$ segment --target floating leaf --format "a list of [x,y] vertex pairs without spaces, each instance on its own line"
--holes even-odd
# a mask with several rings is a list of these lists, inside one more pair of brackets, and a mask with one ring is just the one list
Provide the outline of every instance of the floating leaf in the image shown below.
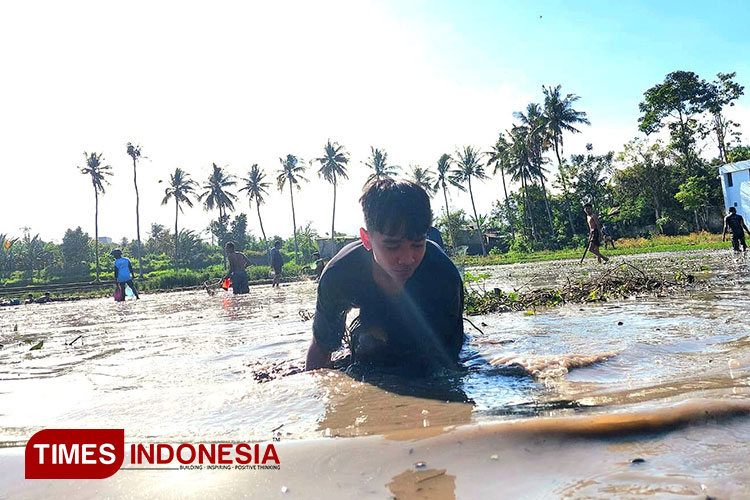
[[43,346],[43,341],[39,341],[37,344],[30,348],[30,350],[40,350]]

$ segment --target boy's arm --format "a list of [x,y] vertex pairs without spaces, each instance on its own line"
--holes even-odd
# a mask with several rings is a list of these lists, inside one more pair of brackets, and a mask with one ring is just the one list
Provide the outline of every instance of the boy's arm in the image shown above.
[[132,279],[135,276],[134,273],[131,262],[128,262],[128,266],[131,277]]
[[305,370],[311,370],[329,366],[332,352],[340,346],[345,329],[345,321],[346,315],[351,306],[341,292],[343,287],[332,279],[330,274],[326,273],[322,278],[318,287],[318,294],[313,322],[313,338],[308,351]]
[[725,239],[727,228],[727,216],[726,218],[725,216],[724,221],[722,236],[722,241],[725,241]]
[[251,263],[247,257],[243,253],[242,255],[244,263],[244,265],[243,267],[245,268],[251,265]]
[[117,266],[114,266],[114,275],[116,281],[118,278],[118,270]]

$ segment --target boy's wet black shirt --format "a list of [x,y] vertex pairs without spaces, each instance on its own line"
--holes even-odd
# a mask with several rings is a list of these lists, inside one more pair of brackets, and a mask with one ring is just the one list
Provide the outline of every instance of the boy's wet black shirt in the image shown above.
[[388,297],[377,286],[372,277],[373,259],[372,253],[366,250],[361,242],[352,243],[343,248],[328,264],[320,278],[313,328],[314,340],[324,349],[332,352],[340,346],[345,329],[346,314],[352,308],[360,308],[359,319],[362,327],[378,326],[386,333],[389,364],[426,364],[432,366],[455,366],[463,341],[463,288],[460,276],[454,264],[433,242],[427,240],[424,258],[399,294]]

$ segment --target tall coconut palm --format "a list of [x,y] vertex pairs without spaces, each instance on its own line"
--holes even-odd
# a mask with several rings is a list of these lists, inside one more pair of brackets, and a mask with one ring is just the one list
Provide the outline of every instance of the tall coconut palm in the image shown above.
[[232,174],[227,174],[222,168],[213,163],[213,170],[205,184],[202,187],[205,191],[198,196],[198,201],[203,201],[205,210],[208,211],[218,208],[220,219],[227,215],[227,211],[234,211],[234,207],[233,202],[238,200],[236,195],[227,189],[237,184]]
[[521,127],[526,129],[527,155],[528,160],[534,179],[538,180],[541,186],[551,234],[554,235],[554,226],[545,185],[545,173],[548,171],[542,166],[548,161],[544,156],[544,152],[550,148],[551,144],[551,137],[548,131],[547,122],[541,107],[538,103],[531,103],[527,106],[526,113],[520,112],[513,113],[521,122]]
[[82,174],[90,176],[95,193],[95,245],[96,267],[96,280],[99,281],[100,268],[99,265],[99,250],[98,227],[98,201],[99,193],[105,194],[105,185],[109,184],[106,177],[112,175],[111,166],[102,164],[103,158],[102,153],[98,154],[94,152],[90,154],[84,152],[86,163],[86,167],[78,167]]
[[574,126],[580,124],[591,125],[585,112],[574,110],[573,105],[580,97],[574,94],[568,94],[563,98],[561,94],[561,84],[554,87],[543,87],[544,98],[544,115],[547,121],[547,127],[551,137],[558,163],[560,179],[563,187],[571,233],[574,234],[574,225],[570,208],[569,195],[567,181],[561,159],[563,150],[563,132],[569,132],[573,134],[582,132]]
[[335,220],[337,185],[339,179],[348,179],[346,165],[349,160],[348,155],[344,147],[334,142],[332,145],[330,138],[324,148],[324,156],[314,160],[320,163],[321,167],[318,171],[318,176],[323,178],[333,185],[333,209],[331,235],[332,251],[336,252],[335,237]]
[[430,196],[434,195],[437,189],[434,185],[435,181],[433,172],[428,168],[423,168],[417,165],[412,165],[409,177],[409,180],[423,188],[427,193]]
[[[224,170],[213,163],[213,169],[207,181],[202,187],[205,191],[198,196],[198,200],[204,202],[204,210],[209,211],[217,207],[219,212],[218,225],[225,224],[228,218],[227,211],[234,211],[233,201],[238,199],[236,195],[227,189],[237,184],[233,176],[224,172]],[[223,263],[226,268],[226,254],[223,254]],[[226,242],[220,241],[218,245],[222,245]]]
[[260,207],[264,202],[264,196],[267,196],[270,183],[264,182],[265,174],[263,170],[259,168],[257,164],[253,164],[246,178],[243,178],[244,186],[240,188],[240,191],[247,191],[249,204],[251,208],[254,201],[255,202],[260,226],[268,258],[270,264],[270,251],[261,218]]
[[371,155],[365,165],[373,170],[373,172],[366,180],[365,185],[366,185],[374,181],[396,176],[400,167],[396,165],[388,165],[387,160],[387,152],[371,146]]
[[141,260],[142,254],[142,248],[140,234],[139,211],[139,194],[137,182],[137,163],[141,157],[141,147],[128,142],[126,147],[126,151],[133,161],[133,178],[136,196],[136,221],[137,231],[138,253],[138,260],[139,274],[141,278],[143,277],[142,264]]
[[279,158],[281,165],[277,178],[277,186],[280,192],[283,192],[284,184],[289,184],[293,221],[293,226],[295,246],[295,263],[299,263],[298,258],[299,249],[298,245],[296,221],[293,196],[294,188],[301,190],[300,181],[308,182],[304,175],[306,168],[303,161],[295,156],[290,154],[283,158]]
[[529,185],[532,181],[533,177],[533,173],[528,160],[527,128],[515,126],[507,132],[510,140],[510,156],[507,170],[513,182],[520,182],[523,191],[524,207],[523,213],[525,221],[524,232],[529,238],[527,227],[531,229],[531,238],[537,240],[537,234],[534,216],[531,210],[531,200],[529,194]]
[[179,236],[178,225],[178,216],[179,212],[183,212],[183,208],[179,205],[182,203],[192,208],[193,203],[190,197],[194,195],[198,184],[190,178],[189,174],[185,172],[180,168],[176,168],[173,174],[170,175],[169,187],[165,188],[165,195],[160,204],[166,205],[170,199],[175,199],[175,215],[174,238],[174,260],[175,270],[178,270],[178,251],[179,245],[178,240]]
[[482,153],[472,146],[467,146],[456,151],[456,171],[455,178],[458,183],[467,183],[470,196],[475,220],[479,234],[482,252],[482,255],[487,255],[484,240],[484,236],[481,227],[480,221],[476,211],[472,188],[471,179],[474,177],[480,180],[484,180],[488,178],[484,170],[484,166],[481,160]]
[[492,149],[486,153],[488,156],[487,166],[494,165],[493,175],[496,175],[498,171],[500,172],[503,186],[504,198],[508,215],[512,235],[515,239],[514,224],[514,215],[511,211],[506,185],[505,176],[505,172],[507,171],[511,161],[511,145],[503,133],[500,133],[499,137]]
[[442,189],[444,196],[446,221],[451,239],[451,244],[455,247],[455,237],[453,225],[450,216],[447,194],[448,183],[462,191],[466,190],[455,178],[455,171],[452,170],[452,160],[451,156],[447,154],[443,154],[439,159],[437,163],[437,177],[433,189],[435,191]]

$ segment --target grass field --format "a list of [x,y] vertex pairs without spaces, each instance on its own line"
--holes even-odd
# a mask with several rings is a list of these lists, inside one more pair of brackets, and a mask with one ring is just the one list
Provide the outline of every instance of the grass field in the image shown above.
[[[602,253],[607,256],[628,255],[643,253],[664,252],[709,249],[731,249],[731,244],[729,235],[726,242],[722,242],[721,235],[702,232],[683,236],[654,236],[650,238],[625,238],[615,241],[616,250],[605,250],[602,246]],[[453,259],[457,261],[461,259],[464,266],[477,266],[498,265],[568,259],[580,259],[585,249],[581,247],[576,249],[567,249],[551,251],[542,251],[530,253],[509,253],[497,255],[479,256],[469,256]],[[588,254],[586,258],[594,258]]]

